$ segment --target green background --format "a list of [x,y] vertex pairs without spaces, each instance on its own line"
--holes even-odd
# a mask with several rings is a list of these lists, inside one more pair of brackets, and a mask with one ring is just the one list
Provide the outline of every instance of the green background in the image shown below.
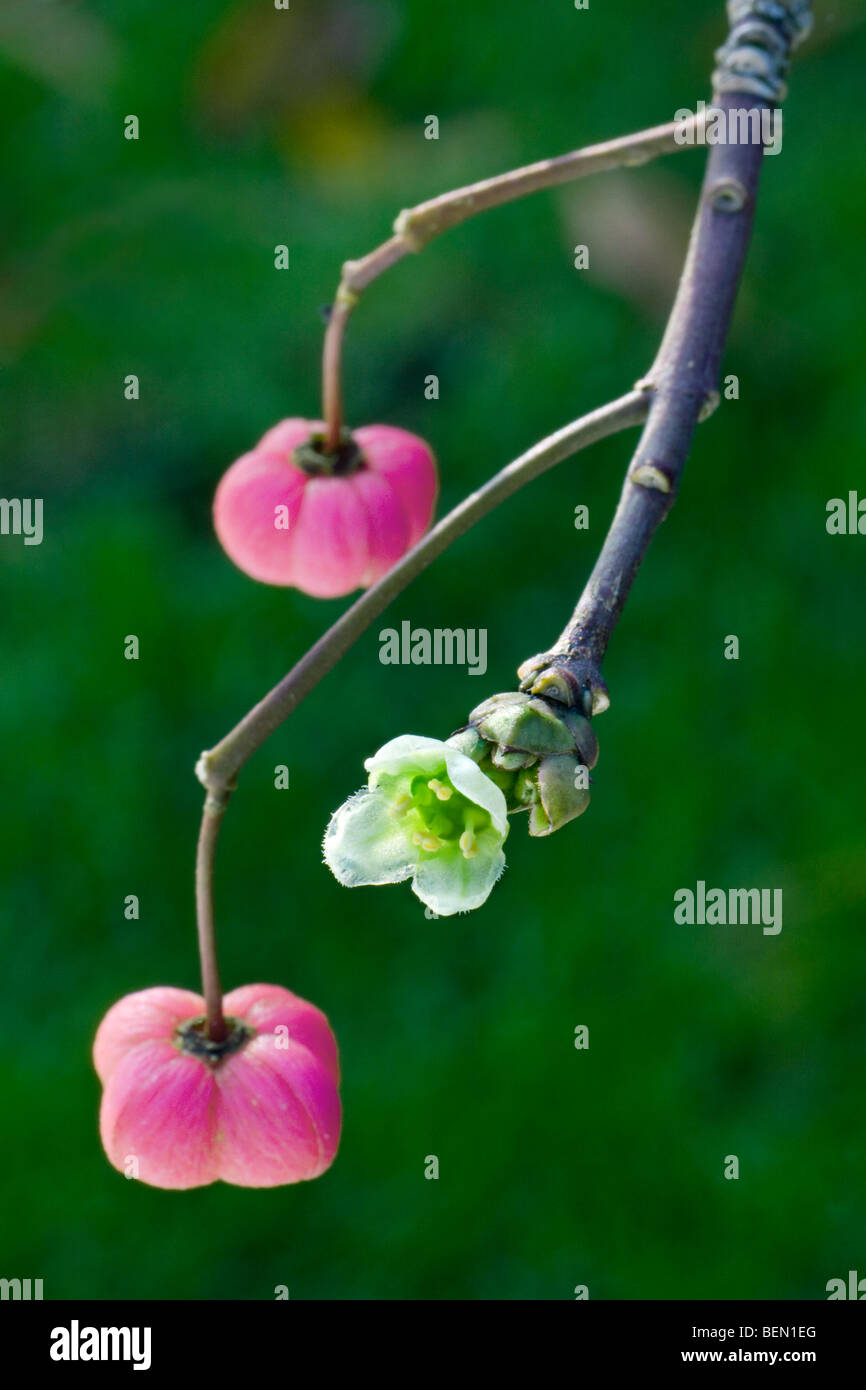
[[[329,813],[363,781],[362,759],[403,731],[444,737],[563,627],[601,542],[633,440],[625,435],[561,466],[490,517],[412,585],[245,770],[222,833],[216,891],[225,983],[280,982],[326,1009],[342,1046],[345,1125],[339,1158],[325,1178],[296,1188],[165,1193],[127,1181],[106,1164],[96,1130],[99,1090],[88,1055],[98,1019],[119,995],[158,983],[197,986],[191,873],[201,794],[191,767],[344,607],[253,584],[224,558],[210,529],[210,498],[223,469],[283,415],[317,415],[321,310],[345,260],[385,239],[397,210],[461,182],[669,118],[701,99],[724,21],[716,0],[610,4],[540,1],[297,0],[282,14],[266,0],[108,0],[5,6],[0,21],[4,138],[0,222],[0,495],[45,498],[44,544],[0,537],[2,617],[4,1143],[0,1275],[44,1278],[45,1297],[269,1299],[280,1283],[297,1299],[569,1299],[585,1283],[592,1298],[824,1298],[827,1280],[866,1266],[863,1196],[863,900],[864,537],[826,534],[826,501],[865,485],[862,194],[853,145],[866,51],[856,0],[818,6],[817,33],[795,62],[782,155],[766,162],[756,230],[724,368],[741,388],[698,432],[679,503],[652,547],[605,665],[614,704],[598,723],[601,751],[589,814],[544,842],[513,823],[506,875],[479,912],[430,922],[407,886],[345,891],[320,864],[319,842]],[[345,364],[349,421],[385,420],[429,437],[442,463],[441,512],[540,436],[630,387],[653,359],[705,158],[699,149],[503,208],[449,234],[370,289],[351,325]],[[489,630],[489,672],[380,666],[378,630],[400,623]],[[672,894],[696,881],[784,889],[784,930],[675,925]],[[572,268],[576,243],[590,244],[590,271]],[[274,270],[276,244],[290,245],[291,270]],[[140,921],[124,920],[124,897],[140,895]],[[141,400],[124,400],[126,374],[140,376]],[[573,529],[576,504],[589,505],[590,531]],[[440,400],[423,399],[426,374],[440,376]],[[439,142],[422,138],[427,114],[441,119]],[[722,658],[726,635],[739,635],[740,660]],[[290,766],[291,790],[273,788],[278,763]],[[128,113],[140,117],[140,140],[122,138]],[[122,657],[128,633],[140,637],[140,660]],[[576,1025],[590,1027],[590,1050],[574,1050]],[[428,1154],[440,1158],[439,1181],[423,1178]],[[740,1159],[739,1181],[722,1176],[728,1154]]]

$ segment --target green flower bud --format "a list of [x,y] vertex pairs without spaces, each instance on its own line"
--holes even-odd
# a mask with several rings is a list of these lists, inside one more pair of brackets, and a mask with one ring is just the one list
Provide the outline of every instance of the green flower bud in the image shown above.
[[548,835],[582,813],[589,803],[589,771],[598,761],[598,742],[589,720],[576,707],[521,691],[498,693],[477,706],[471,713],[468,727],[452,737],[451,743],[472,758],[489,779],[504,793],[509,814],[528,810],[530,835]]
[[518,772],[514,770],[505,769],[497,766],[492,757],[490,745],[485,743],[486,756],[477,764],[485,774],[505,795],[510,809],[512,794]]
[[475,707],[470,717],[471,723],[476,723],[490,713],[509,704],[520,704],[524,702],[523,692],[517,691],[511,691],[495,694]]
[[568,752],[575,748],[574,735],[566,723],[547,702],[516,691],[515,698],[489,709],[482,706],[470,715],[470,721],[478,730],[482,737],[508,751],[519,751],[533,754],[537,757]]
[[591,769],[595,766],[598,760],[599,751],[597,738],[589,720],[574,708],[565,710],[562,717],[572,733],[574,740],[574,744],[582,762]]
[[[468,730],[461,731],[460,737],[468,739],[471,730],[494,748],[492,758],[494,765],[504,769],[527,768],[538,758],[575,752],[587,767],[594,767],[598,758],[598,743],[590,722],[579,710],[519,691],[495,695],[478,706],[471,712]],[[476,750],[469,754],[477,759],[477,746],[467,741],[466,749],[460,743],[461,751]]]
[[449,746],[453,747],[475,762],[479,764],[489,751],[486,741],[471,727],[466,727],[455,732],[446,741]]
[[529,834],[536,837],[548,835],[582,814],[588,808],[590,797],[589,788],[581,784],[588,779],[588,773],[579,778],[578,773],[586,767],[574,754],[550,756],[541,760],[537,767],[523,774],[525,780],[520,789],[521,800],[529,801],[531,797]]
[[531,766],[538,760],[535,754],[516,751],[506,751],[500,746],[496,746],[491,753],[491,760],[496,767],[506,771],[512,771]]

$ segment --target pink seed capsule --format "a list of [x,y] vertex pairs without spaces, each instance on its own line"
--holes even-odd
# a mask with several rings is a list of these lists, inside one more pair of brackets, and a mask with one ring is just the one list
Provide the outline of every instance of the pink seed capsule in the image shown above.
[[214,525],[222,547],[237,566],[249,576],[266,583],[295,587],[316,597],[336,597],[375,583],[423,535],[431,520],[438,485],[435,458],[425,442],[411,433],[386,425],[371,425],[343,435],[338,454],[326,455],[316,446],[325,429],[322,423],[295,418],[285,420],[267,432],[256,447],[232,464],[219,483],[214,502]]
[[100,1116],[100,1132],[105,1152],[114,1168],[153,1187],[185,1189],[221,1181],[245,1187],[269,1187],[316,1178],[332,1164],[339,1142],[341,1121],[337,1043],[326,1018],[316,1007],[278,986],[258,984],[239,988],[223,999],[229,1035],[225,1043],[213,1044],[204,1033],[204,999],[189,991],[161,986],[125,996],[109,1010],[99,1027],[94,1044],[94,1064],[104,1088]]

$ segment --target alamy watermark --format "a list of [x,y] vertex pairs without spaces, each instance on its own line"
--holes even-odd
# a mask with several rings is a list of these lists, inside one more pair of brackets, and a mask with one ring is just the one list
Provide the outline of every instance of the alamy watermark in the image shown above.
[[54,1361],[118,1361],[131,1362],[134,1371],[150,1369],[152,1331],[150,1327],[129,1327],[81,1326],[77,1319],[73,1319],[68,1327],[60,1325],[52,1329],[49,1356]]
[[858,1272],[852,1269],[848,1271],[847,1280],[841,1277],[831,1278],[825,1286],[829,1301],[842,1300],[851,1300],[862,1301],[866,1300],[866,1278],[859,1277]]
[[43,1279],[19,1278],[0,1278],[0,1300],[26,1301],[43,1299]]
[[833,535],[841,534],[866,535],[866,498],[861,499],[856,490],[848,490],[847,499],[833,498],[826,503],[827,518],[825,523],[827,533]]
[[697,881],[695,889],[681,888],[674,892],[674,921],[679,924],[697,925],[762,925],[764,935],[777,935],[783,927],[782,889],[732,888],[727,890],[719,888],[707,889],[705,881]]
[[485,674],[487,669],[487,629],[441,629],[413,628],[408,620],[403,620],[399,631],[395,628],[384,628],[379,635],[380,644],[379,659],[382,664],[419,665],[451,665],[466,666],[469,675],[478,676]]
[[683,107],[675,112],[674,119],[677,127],[673,135],[677,145],[730,145],[763,144],[766,154],[775,155],[782,151],[783,121],[781,109],[764,107],[722,109],[699,99],[695,112]]
[[0,498],[0,536],[14,535],[23,536],[24,545],[40,545],[43,538],[43,499]]

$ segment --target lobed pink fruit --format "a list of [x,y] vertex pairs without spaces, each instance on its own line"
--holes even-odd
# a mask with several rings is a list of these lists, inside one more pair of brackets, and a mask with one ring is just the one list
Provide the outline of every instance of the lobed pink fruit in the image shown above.
[[325,430],[322,423],[295,418],[285,420],[266,433],[257,446],[232,464],[219,483],[214,502],[214,524],[219,541],[232,561],[250,577],[269,584],[292,586],[317,597],[336,597],[375,583],[422,536],[430,523],[438,487],[435,458],[426,443],[414,434],[386,425],[365,426],[353,432],[352,439],[362,452],[361,466],[347,474],[308,473],[294,461],[294,450]]
[[158,1188],[186,1189],[221,1181],[245,1187],[269,1187],[316,1178],[331,1165],[338,1147],[341,1122],[337,1044],[324,1013],[282,987],[258,984],[243,987],[224,997],[224,1012],[245,1041],[217,1061],[184,1051],[177,1029],[204,1014],[204,1000],[192,992],[170,987],[152,988],[126,996],[110,1009],[97,1030],[93,1061],[104,1088],[99,1127],[105,1151],[114,1168]]

